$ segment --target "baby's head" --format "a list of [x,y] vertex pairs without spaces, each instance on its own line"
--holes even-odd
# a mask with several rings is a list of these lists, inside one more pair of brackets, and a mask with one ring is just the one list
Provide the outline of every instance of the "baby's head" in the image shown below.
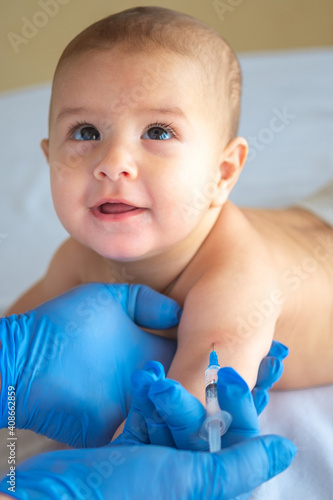
[[[241,79],[238,61],[230,46],[213,30],[190,16],[159,7],[137,7],[108,17],[91,25],[71,41],[62,54],[54,75],[49,122],[49,139],[41,143],[51,167],[51,186],[56,211],[65,228],[78,240],[111,258],[131,258],[131,250],[136,255],[148,255],[150,249],[161,250],[183,236],[188,236],[202,221],[206,212],[222,205],[236,181],[246,156],[246,141],[236,137],[239,118]],[[146,231],[145,245],[135,236],[141,223]],[[98,224],[103,225],[106,237],[97,244]],[[130,217],[125,205],[144,208]],[[107,249],[107,236],[113,234],[112,252]],[[87,210],[93,214],[92,222],[83,220]],[[116,233],[119,237],[119,251],[114,237]]]
[[[216,32],[191,16],[168,9],[157,7],[138,7],[123,11],[105,18],[91,25],[75,37],[65,49],[59,61],[55,72],[54,85],[60,77],[58,73],[63,66],[71,60],[92,50],[109,50],[117,46],[122,48],[125,53],[134,54],[159,55],[163,54],[180,58],[196,64],[198,73],[202,86],[203,97],[208,111],[212,120],[223,123],[223,134],[228,141],[237,135],[239,121],[241,86],[241,76],[239,64],[236,55],[226,41]],[[199,81],[192,84],[198,86]]]

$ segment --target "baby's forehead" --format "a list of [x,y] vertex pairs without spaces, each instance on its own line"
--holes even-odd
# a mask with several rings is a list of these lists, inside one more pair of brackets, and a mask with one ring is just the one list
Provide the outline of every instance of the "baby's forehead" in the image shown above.
[[166,117],[172,117],[172,111],[179,115],[205,117],[208,103],[208,87],[203,84],[203,77],[204,71],[196,58],[182,56],[164,51],[142,52],[138,53],[120,48],[111,50],[96,50],[74,55],[66,60],[58,70],[54,80],[50,110],[50,125],[58,122],[58,117],[64,109],[85,107],[86,101],[90,108],[96,109],[96,115],[113,117],[113,108],[119,109],[127,106],[130,110],[134,109],[141,110],[162,109]]
[[137,48],[123,44],[118,44],[107,49],[99,47],[71,54],[71,56],[61,61],[57,68],[54,77],[54,84],[65,76],[67,72],[72,72],[71,78],[76,77],[71,68],[84,64],[102,59],[112,66],[113,59],[117,60],[117,67],[113,67],[113,71],[118,72],[127,65],[130,69],[139,64],[143,67],[153,62],[155,71],[160,71],[163,76],[167,78],[169,68],[178,65],[184,66],[188,70],[195,70],[198,76],[207,75],[207,67],[206,63],[202,64],[200,57],[195,53],[189,52],[186,54],[181,54],[169,49],[163,49],[157,45],[153,45],[147,50],[137,50]]
[[[207,72],[197,57],[182,55],[156,47],[156,50],[144,52],[131,50],[127,47],[117,46],[110,49],[95,49],[75,54],[63,61],[58,68],[53,82],[52,95],[57,97],[57,101],[66,95],[67,90],[73,91],[76,85],[79,91],[84,87],[87,80],[97,81],[103,78],[116,88],[118,83],[132,92],[134,100],[140,99],[140,95],[149,92],[152,98],[161,87],[177,93],[180,84],[184,90],[185,80],[187,81],[186,93],[194,98],[203,93],[203,86],[207,95],[208,90],[206,84]],[[214,92],[211,87],[209,93]]]

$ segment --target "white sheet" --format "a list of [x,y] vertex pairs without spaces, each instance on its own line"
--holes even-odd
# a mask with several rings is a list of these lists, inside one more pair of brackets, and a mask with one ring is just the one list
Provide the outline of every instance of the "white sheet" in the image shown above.
[[[316,190],[333,178],[333,151],[332,147],[333,125],[333,49],[328,49],[249,55],[241,57],[244,79],[244,96],[240,131],[252,144],[249,160],[232,196],[233,201],[241,205],[279,207],[293,203]],[[0,312],[4,310],[19,294],[43,274],[53,252],[66,235],[54,213],[48,183],[48,169],[38,145],[41,138],[47,136],[47,116],[50,85],[46,85],[0,95],[0,190],[0,255],[1,275]],[[281,500],[328,499],[333,497],[333,386],[299,391],[272,393],[270,405],[261,419],[263,433],[278,433],[293,439],[300,449],[291,468],[256,491],[252,497],[260,500]],[[18,439],[22,458],[49,444],[35,439],[30,443],[31,451],[25,446],[26,434]],[[0,447],[4,446],[4,433],[0,434]],[[0,469],[5,471],[5,456]]]

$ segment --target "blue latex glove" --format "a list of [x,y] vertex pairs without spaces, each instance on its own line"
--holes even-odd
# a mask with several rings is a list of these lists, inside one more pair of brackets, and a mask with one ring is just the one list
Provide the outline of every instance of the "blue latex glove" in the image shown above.
[[[237,497],[247,498],[253,489],[284,470],[289,466],[296,452],[296,448],[289,440],[276,436],[269,436],[249,438],[248,432],[249,424],[245,422],[244,441],[215,454],[204,452],[182,451],[174,448],[150,445],[138,445],[136,434],[142,437],[135,426],[138,421],[129,417],[126,422],[126,431],[108,446],[96,449],[82,450],[72,450],[53,452],[32,458],[17,467],[15,481],[15,491],[10,495],[20,500],[58,499],[67,500],[120,498],[124,500],[174,499],[213,500],[225,500]],[[155,391],[159,396],[159,408],[165,408],[171,401],[173,409],[177,400],[180,407],[176,412],[179,419],[181,410],[185,409],[185,421],[193,430],[199,427],[195,412],[190,416],[181,396],[184,394],[195,400],[184,388],[178,389],[180,384],[173,386],[168,384],[173,380],[157,380],[162,371],[161,364],[154,362],[149,362],[145,373],[156,378],[150,389],[166,385],[166,390]],[[234,387],[226,396],[226,405],[233,405],[230,399],[237,391],[241,399],[240,408],[247,404],[246,396],[251,396],[249,390],[245,391],[244,381],[232,370],[232,383]],[[175,441],[183,442],[189,437],[187,428],[177,426],[176,430]],[[7,479],[0,482],[0,492],[9,493]],[[242,415],[232,415],[241,423]],[[139,412],[131,410],[130,415],[139,416]],[[221,379],[218,392],[224,384]],[[139,391],[134,390],[134,399]],[[169,412],[171,416],[171,422],[175,415]],[[172,393],[170,398],[169,386]]]
[[134,370],[142,368],[148,359],[158,359],[168,369],[176,349],[176,342],[143,331],[135,323],[153,329],[173,327],[178,324],[181,309],[174,301],[142,285],[111,285],[93,283],[75,288],[25,314],[3,318],[0,323],[0,364],[2,383],[0,413],[1,427],[8,427],[7,390],[11,385],[15,388],[16,408],[16,428],[27,428],[72,446],[100,446],[109,443],[115,431],[128,414],[131,401],[131,375]]
[[[165,378],[163,366],[159,363],[149,361],[142,370],[135,371],[132,376],[133,398],[130,413],[123,434],[123,438],[132,439],[142,442],[193,450],[208,450],[208,442],[199,438],[199,430],[206,417],[206,411],[202,404],[177,382]],[[218,389],[220,409],[230,412],[233,418],[232,422],[222,441],[222,447],[229,446],[245,439],[259,435],[258,415],[264,408],[269,400],[268,391],[281,377],[283,370],[282,360],[288,355],[289,349],[282,344],[274,341],[268,354],[262,361],[259,369],[257,382],[252,394],[244,380],[231,368],[223,368],[219,370]]]
[[115,442],[108,446],[94,449],[69,450],[52,452],[31,458],[16,468],[15,493],[10,492],[5,478],[0,484],[0,492],[6,493],[19,500],[77,500],[81,499],[164,500],[206,500],[227,500],[250,491],[279,473],[289,466],[296,452],[295,446],[287,439],[276,436],[265,436],[248,440],[217,453],[181,451],[174,448],[149,445],[120,445]]
[[262,361],[259,368],[256,384],[252,392],[254,403],[259,416],[269,402],[269,389],[281,378],[284,367],[282,361],[289,355],[289,349],[284,345],[276,341],[273,341],[270,349],[266,357]]

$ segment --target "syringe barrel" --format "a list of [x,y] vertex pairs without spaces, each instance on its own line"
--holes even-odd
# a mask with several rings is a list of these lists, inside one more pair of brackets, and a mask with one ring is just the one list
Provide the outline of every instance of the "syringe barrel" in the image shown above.
[[218,402],[217,387],[217,382],[218,378],[217,373],[220,367],[216,365],[210,365],[205,372],[205,379],[206,401],[206,409],[207,415],[211,415],[216,413],[220,411],[220,407]]
[[220,409],[218,398],[217,386],[219,366],[216,352],[214,349],[210,354],[209,365],[205,372],[206,409],[206,418],[201,427],[199,435],[203,439],[209,441],[209,448],[211,452],[219,451],[221,447],[221,436],[226,433],[232,420],[231,415],[227,412]]

